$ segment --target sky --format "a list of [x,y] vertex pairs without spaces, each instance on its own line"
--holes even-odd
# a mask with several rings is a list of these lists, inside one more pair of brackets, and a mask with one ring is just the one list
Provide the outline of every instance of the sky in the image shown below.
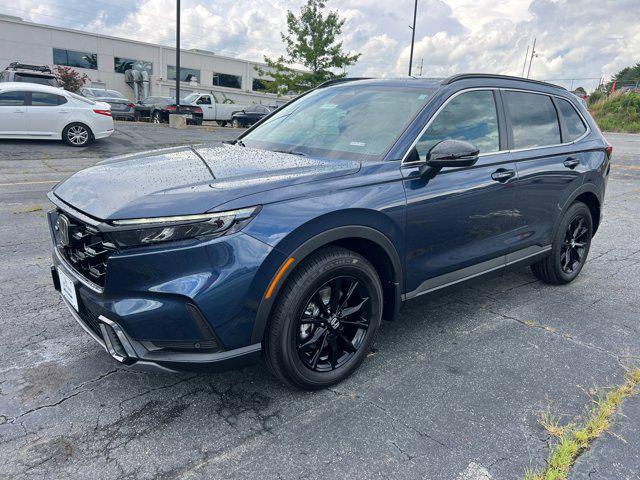
[[[418,0],[413,76],[440,77],[466,72],[476,72],[521,75],[527,49],[537,37],[535,57],[531,67],[531,78],[552,81],[568,87],[583,86],[589,90],[595,87],[601,77],[609,77],[624,67],[640,62],[640,0]],[[277,56],[284,52],[279,33],[286,30],[286,10],[298,12],[304,0],[182,0],[182,48],[199,48],[254,61],[262,60],[264,55]],[[72,0],[0,0],[0,13],[21,17],[25,20],[169,45],[175,43],[175,0],[103,0],[91,2]],[[337,10],[346,21],[342,31],[345,50],[362,54],[357,64],[348,70],[350,76],[395,77],[407,75],[414,0],[327,0],[328,9]]]

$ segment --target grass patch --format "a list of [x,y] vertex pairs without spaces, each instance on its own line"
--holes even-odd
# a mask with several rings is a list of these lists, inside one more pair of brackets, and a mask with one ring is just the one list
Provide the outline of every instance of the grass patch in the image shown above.
[[29,206],[27,207],[23,210],[19,210],[13,211],[13,214],[30,213],[43,211],[43,207],[39,205],[32,205],[34,206]]
[[625,94],[614,94],[607,98],[594,102],[589,108],[591,113],[601,130],[612,132],[640,133],[640,94],[636,93],[627,93]]
[[539,422],[549,434],[558,437],[558,442],[551,452],[546,469],[540,472],[528,470],[525,474],[525,480],[562,480],[566,479],[570,469],[580,455],[589,448],[592,442],[611,427],[612,417],[619,409],[623,400],[638,393],[637,387],[640,383],[640,367],[627,372],[625,384],[599,393],[594,399],[594,404],[585,423],[581,425],[574,425],[560,426],[559,420],[548,411],[543,413],[540,417]]

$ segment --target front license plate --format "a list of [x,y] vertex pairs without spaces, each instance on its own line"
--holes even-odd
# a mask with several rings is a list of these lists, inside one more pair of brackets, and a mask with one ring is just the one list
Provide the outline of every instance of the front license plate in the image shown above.
[[58,273],[60,282],[61,294],[74,308],[77,312],[79,310],[75,285],[73,281],[63,270],[59,268]]

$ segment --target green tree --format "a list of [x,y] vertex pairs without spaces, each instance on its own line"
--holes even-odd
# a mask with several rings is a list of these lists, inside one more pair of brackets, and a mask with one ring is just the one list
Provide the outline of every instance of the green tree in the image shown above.
[[[343,51],[343,43],[339,40],[345,20],[340,18],[336,11],[325,12],[326,5],[325,0],[307,0],[307,4],[302,7],[298,17],[292,11],[287,11],[287,24],[288,34],[280,33],[288,54],[274,59],[265,56],[264,60],[270,69],[256,68],[260,75],[266,75],[273,78],[273,82],[265,82],[267,91],[280,94],[291,92],[295,93],[305,91],[331,79],[343,78],[346,74],[343,70],[357,62],[360,54],[349,54]],[[302,72],[293,69],[293,65],[301,65],[308,71]]]
[[622,86],[626,84],[632,84],[640,82],[640,61],[634,66],[630,67],[626,67],[613,76],[613,79],[607,85],[607,92],[611,92],[612,85],[614,79],[616,82],[616,89],[618,89]]

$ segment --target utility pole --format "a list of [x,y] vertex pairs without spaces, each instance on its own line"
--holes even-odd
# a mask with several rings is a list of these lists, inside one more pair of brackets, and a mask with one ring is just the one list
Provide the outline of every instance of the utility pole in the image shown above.
[[419,76],[422,77],[423,72],[423,68],[424,58],[421,58],[420,69],[420,71]]
[[524,77],[524,74],[527,62],[530,45],[527,45],[527,48],[524,61],[521,77]]
[[532,64],[532,61],[535,55],[535,50],[536,42],[537,38],[534,38],[533,46],[531,52],[531,58],[529,63],[529,67],[527,73],[527,77],[525,78],[529,78]]
[[412,34],[410,52],[409,66],[409,70],[408,74],[410,78],[412,75],[412,66],[414,46],[415,36],[415,31],[417,11],[417,6],[418,0],[415,0],[414,7],[413,24],[411,28],[412,30]]
[[181,9],[180,4],[180,0],[177,0],[176,25],[176,64],[175,68],[176,82],[175,90],[176,100],[177,109],[179,114],[180,100],[180,13]]

